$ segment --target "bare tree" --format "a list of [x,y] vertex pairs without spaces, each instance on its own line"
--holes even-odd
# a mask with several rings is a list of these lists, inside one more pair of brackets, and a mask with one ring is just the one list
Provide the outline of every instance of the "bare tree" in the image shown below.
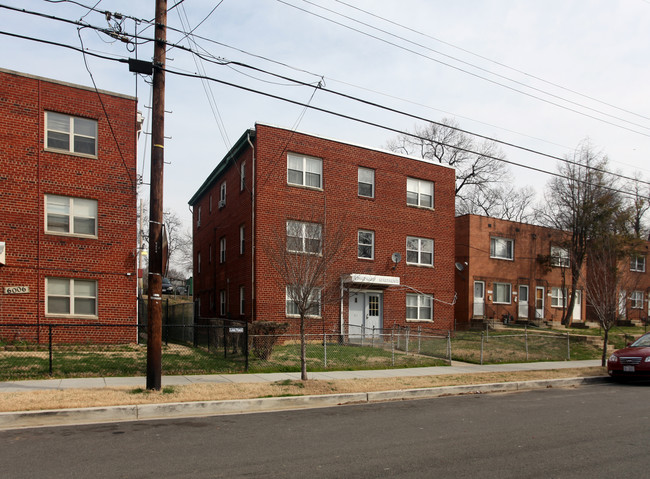
[[636,288],[638,279],[630,274],[629,267],[630,257],[638,250],[639,244],[637,239],[612,232],[603,234],[593,239],[590,243],[589,248],[587,288],[587,295],[589,299],[589,307],[595,315],[604,333],[602,356],[602,366],[606,365],[609,332],[621,316],[621,300],[626,301],[626,297],[620,298],[625,291]]
[[301,380],[307,380],[306,357],[306,321],[322,315],[322,304],[338,298],[340,293],[335,282],[327,282],[328,268],[342,255],[346,244],[343,226],[346,221],[339,221],[340,226],[331,229],[329,225],[312,217],[307,221],[299,221],[292,219],[286,219],[286,231],[277,231],[273,238],[264,249],[274,270],[278,273],[280,281],[286,287],[287,305],[287,312],[300,316],[300,330]]
[[[179,272],[188,273],[192,268],[192,235],[190,230],[183,230],[183,223],[179,216],[173,211],[167,211],[163,213],[163,220],[167,237],[168,247],[168,269],[171,268]],[[143,243],[142,247],[147,248],[149,239],[148,230],[149,221],[146,208],[145,210],[142,223],[143,225]]]
[[419,157],[454,167],[456,171],[456,185],[455,190],[458,210],[464,213],[474,211],[474,205],[478,210],[485,209],[498,213],[502,210],[493,207],[492,203],[496,198],[493,190],[500,186],[505,178],[509,177],[508,167],[501,160],[506,158],[497,143],[489,141],[477,141],[473,136],[458,130],[458,123],[453,119],[445,118],[439,123],[430,123],[421,127],[415,127],[412,135],[401,135],[387,144],[388,149],[397,153]]
[[547,186],[545,194],[545,203],[538,213],[538,217],[548,226],[565,231],[569,234],[569,238],[564,246],[569,250],[571,260],[570,267],[570,281],[569,302],[562,315],[562,325],[570,325],[577,292],[578,283],[585,261],[590,240],[611,232],[623,208],[620,196],[614,189],[615,184],[611,176],[607,174],[607,157],[596,151],[588,141],[583,141],[571,155],[566,157],[567,162],[560,164],[558,171],[559,175],[553,178]]
[[458,215],[467,214],[478,214],[519,222],[530,222],[533,218],[533,211],[532,206],[536,195],[535,190],[531,187],[525,187],[518,189],[511,184],[499,185],[487,190],[482,191],[477,189],[470,190],[469,194],[464,198],[457,201],[456,211]]
[[630,207],[630,228],[637,238],[648,237],[648,229],[644,222],[644,216],[650,208],[650,188],[645,183],[645,188],[643,187],[644,183],[641,182],[641,175],[637,172],[635,175],[635,179],[632,183],[630,189],[633,195]]

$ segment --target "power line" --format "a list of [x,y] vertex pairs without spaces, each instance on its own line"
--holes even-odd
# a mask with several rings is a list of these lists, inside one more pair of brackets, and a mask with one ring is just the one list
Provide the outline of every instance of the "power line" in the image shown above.
[[[277,74],[239,62],[228,61],[211,55],[213,59],[207,58],[203,55],[180,45],[165,42],[166,45],[175,47],[184,50],[208,61],[220,65],[237,65],[277,77],[303,86],[307,86],[313,88],[318,88],[329,93],[370,106],[382,109],[393,113],[445,127],[473,136],[531,153],[570,164],[574,163],[567,159],[544,153],[536,150],[500,140],[463,129],[457,127],[453,127],[430,119],[411,114],[373,102],[329,89],[323,86],[319,82],[318,86]],[[640,181],[636,179],[601,169],[601,172],[622,178],[632,181]],[[43,41],[44,43],[48,43],[59,46],[64,46],[79,51],[79,49],[55,42]],[[39,41],[41,40],[13,34],[9,35],[21,38]],[[205,75],[197,75],[196,78],[212,78]],[[452,145],[445,145],[456,149],[463,152],[462,148],[455,147]],[[62,19],[68,23],[76,24],[78,22]],[[91,54],[98,57],[108,59],[110,58],[96,54]],[[513,165],[525,167],[525,166],[511,161]],[[106,30],[101,28],[89,26],[89,28],[95,28],[101,31]],[[154,40],[138,36],[142,38],[152,42]],[[58,17],[48,16],[50,18],[58,20]],[[407,136],[418,136],[407,133]],[[395,132],[404,133],[399,130],[394,130]],[[511,162],[508,160],[501,160],[507,163]],[[298,103],[299,105],[303,106],[306,104]],[[169,71],[173,73],[181,74],[177,72]],[[118,60],[125,62],[129,60]],[[532,167],[526,167],[530,169],[535,169]],[[640,182],[650,185],[650,183]],[[316,108],[311,105],[310,108]],[[4,32],[0,32],[4,34],[8,34]]]
[[498,61],[489,58],[425,33],[399,23],[368,11],[340,0],[334,0],[336,2],[386,22],[422,36],[433,40],[476,57],[539,81],[590,100],[600,103],[604,105],[635,116],[645,119],[650,120],[650,117],[645,116],[635,112],[617,106],[571,89],[516,68],[510,66]]
[[[386,130],[395,133],[412,137],[417,139],[424,140],[428,139],[413,133],[397,129],[389,126],[355,117],[350,115],[319,107],[270,93],[239,85],[212,77],[180,72],[164,68],[164,71],[174,75],[193,78],[202,78],[235,88],[289,103],[311,109],[342,118]],[[565,178],[563,174],[552,172],[506,159],[480,153],[472,150],[451,145],[443,144],[457,150],[476,155],[480,155],[485,158],[501,162],[533,171],[561,178]],[[600,187],[610,191],[628,196],[634,196],[631,193],[608,186],[591,184],[587,182],[581,181],[581,183],[596,187]],[[579,165],[589,169],[598,171],[597,169]]]
[[[601,122],[632,132],[646,136],[650,136],[639,131],[575,109],[524,91],[488,78],[424,54],[415,50],[394,43],[380,37],[363,31],[289,3],[283,0],[275,0],[278,2],[293,8],[356,32],[403,50],[469,75],[535,99]],[[575,104],[587,109],[642,128],[650,130],[650,128],[591,108],[562,98],[530,86],[524,85],[528,88],[540,91],[550,96],[559,98],[566,102]],[[468,63],[461,60],[456,59],[454,60],[464,63]],[[521,83],[514,80],[507,79],[515,83]],[[501,75],[489,72],[497,77]],[[474,66],[474,68],[480,69],[482,68]]]

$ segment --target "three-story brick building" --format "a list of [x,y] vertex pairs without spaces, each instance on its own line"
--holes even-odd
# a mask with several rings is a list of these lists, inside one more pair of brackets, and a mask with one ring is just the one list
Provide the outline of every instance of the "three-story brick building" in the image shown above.
[[[81,323],[109,324],[129,322],[136,325],[136,169],[137,103],[135,98],[11,71],[0,70],[0,245],[3,249],[0,258],[0,323],[34,324],[32,329],[15,330],[16,339],[47,341],[47,331],[35,326],[51,323],[75,325]],[[69,340],[113,342],[135,341],[135,328],[70,328],[57,328],[55,340]]]
[[327,244],[329,232],[338,231],[342,234],[342,254],[329,266],[320,287],[339,293],[321,297],[308,322],[309,331],[354,334],[409,324],[434,329],[451,329],[453,322],[454,275],[454,170],[431,162],[257,123],[254,129],[245,132],[189,201],[193,209],[194,267],[194,294],[200,316],[288,322],[295,333],[299,322],[285,282],[275,269],[269,256],[270,248],[281,238],[294,257],[319,253]]

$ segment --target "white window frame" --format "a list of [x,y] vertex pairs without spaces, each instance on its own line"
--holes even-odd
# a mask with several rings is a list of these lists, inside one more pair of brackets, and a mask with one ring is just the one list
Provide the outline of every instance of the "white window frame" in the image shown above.
[[[407,178],[407,205],[420,207],[421,208],[433,209],[435,204],[435,186],[433,181],[424,180],[408,177]],[[424,198],[430,197],[430,205],[425,203]]]
[[[314,157],[292,153],[288,153],[287,158],[287,183],[290,185],[299,186],[316,189],[322,189],[323,185],[323,162],[321,158]],[[315,178],[318,178],[317,184],[313,184]],[[300,174],[300,179],[298,179],[297,174]],[[308,175],[312,179],[308,180]]]
[[201,273],[201,253],[199,250],[197,253],[197,274]]
[[239,245],[239,252],[241,256],[245,253],[245,225],[240,225],[239,232],[239,240],[240,238]]
[[197,219],[196,226],[199,227],[201,226],[201,216],[202,210],[201,206],[198,206],[197,215]]
[[[368,198],[375,198],[375,170],[370,168],[360,167],[358,169],[358,196]],[[362,193],[362,186],[370,186],[370,194]]]
[[220,290],[219,295],[219,313],[221,317],[225,317],[227,308],[226,301],[226,291],[224,290]]
[[[322,249],[322,225],[318,223],[305,222],[292,220],[288,220],[286,224],[287,226],[287,251],[295,253],[316,254],[320,254]],[[318,249],[314,249],[311,245],[317,241]],[[301,243],[299,248],[294,247],[297,243]],[[298,233],[292,235],[289,233]],[[293,241],[289,240],[293,237]]]
[[630,294],[630,305],[631,309],[643,309],[644,305],[644,292],[639,290],[635,290],[637,291],[632,291]]
[[240,191],[243,191],[245,188],[245,179],[246,181],[245,170],[246,163],[245,161],[241,163],[240,168]]
[[639,272],[643,273],[646,269],[646,257],[642,255],[635,255],[631,257],[630,264],[630,271],[635,272]]
[[[497,282],[493,282],[493,304],[512,304],[512,283]],[[505,298],[499,298],[499,292],[498,292],[501,287],[505,287],[505,291],[503,291]]]
[[[60,316],[73,317],[96,318],[98,314],[98,282],[95,280],[76,278],[46,277],[45,282],[46,299],[45,304],[45,312],[46,316]],[[50,299],[57,299],[68,298],[68,312],[50,311]],[[77,306],[77,300],[84,301],[92,301],[94,312],[90,314],[81,314],[76,312]],[[94,295],[84,295],[76,293],[76,289],[80,289],[81,283],[93,283]],[[50,292],[50,288],[56,283],[61,284],[67,283],[67,293],[61,294],[55,294]]]
[[[406,241],[406,263],[410,265],[426,266],[433,267],[434,265],[435,244],[433,239],[407,236]],[[429,254],[429,252],[424,250],[424,245],[427,245],[430,244],[430,249],[431,261],[427,262],[423,261],[423,254]],[[417,261],[409,260],[409,252],[417,254]],[[417,242],[417,248],[414,248],[414,242]]]
[[240,315],[245,315],[245,288],[242,284],[239,289],[239,295]]
[[220,239],[220,253],[219,260],[220,264],[222,264],[226,262],[226,238],[225,236],[221,238]]
[[[416,321],[433,322],[434,308],[433,296],[426,294],[406,294],[406,321]],[[413,311],[417,314],[412,315]],[[428,311],[428,317],[427,314],[427,309]]]
[[[45,233],[50,234],[81,237],[97,238],[98,220],[98,204],[97,200],[84,198],[80,198],[46,194],[45,197]],[[50,227],[49,216],[58,216],[67,218],[68,231],[59,231]],[[92,233],[79,233],[75,231],[75,220],[93,220],[94,226]],[[82,215],[81,212],[84,204],[90,205],[91,215]],[[68,212],[56,211],[55,201],[58,201],[58,206],[66,208]]]
[[567,288],[555,287],[551,287],[551,307],[558,308],[565,308],[567,305],[567,299],[568,293]]
[[[361,259],[374,260],[375,242],[375,235],[374,231],[366,230],[358,230],[358,236],[357,234],[358,244],[358,258]],[[366,251],[368,247],[371,254],[367,255],[362,255],[362,247]],[[362,234],[365,237],[362,241]],[[369,237],[369,243],[367,240]]]
[[213,200],[212,194],[210,194],[209,197],[209,210],[210,214],[212,212]]
[[[507,260],[512,261],[514,260],[514,239],[501,237],[490,237],[490,258],[497,259]],[[507,245],[510,244],[509,257],[507,252],[508,247],[506,245],[506,254],[502,255],[497,246],[499,242],[503,242]]]
[[[97,120],[86,118],[73,116],[61,113],[45,111],[45,149],[49,151],[63,152],[76,155],[95,158],[97,157],[98,132],[98,125]],[[76,139],[93,139],[93,153],[77,151]],[[55,145],[56,141],[54,138],[50,138],[50,134],[57,136],[62,140],[64,135],[67,136],[68,145],[67,148]],[[82,127],[81,123],[85,123],[94,130],[91,135],[80,131]],[[54,123],[57,117],[62,124],[58,128]]]
[[225,207],[227,194],[226,182],[225,181],[221,183],[220,188],[220,198],[218,206],[221,208]]
[[556,267],[568,268],[570,265],[570,254],[568,248],[554,245],[551,245],[551,266]]
[[[312,310],[311,313],[307,312],[306,317],[318,318],[321,317],[321,309],[322,305],[321,290],[320,288],[315,288],[310,291],[309,301],[312,302]],[[285,295],[285,313],[287,317],[299,317],[299,312],[297,308],[297,304],[290,296],[290,291],[291,286],[286,286]],[[317,311],[312,311],[315,307]]]

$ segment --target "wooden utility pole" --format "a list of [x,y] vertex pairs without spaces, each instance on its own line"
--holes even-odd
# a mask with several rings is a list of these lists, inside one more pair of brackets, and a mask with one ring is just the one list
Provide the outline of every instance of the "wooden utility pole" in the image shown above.
[[162,296],[163,252],[162,230],[163,218],[163,189],[164,143],[165,81],[166,39],[167,0],[155,0],[155,31],[152,118],[151,175],[150,185],[149,246],[148,301],[147,346],[147,376],[146,387],[150,390],[161,390],[162,318]]

